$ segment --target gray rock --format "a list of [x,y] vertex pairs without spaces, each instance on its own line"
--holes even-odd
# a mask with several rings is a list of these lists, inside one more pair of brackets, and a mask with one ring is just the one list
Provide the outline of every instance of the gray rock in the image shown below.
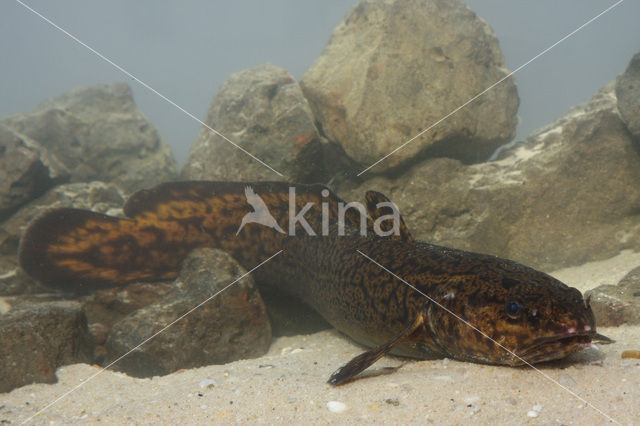
[[585,295],[590,297],[590,301],[596,320],[597,326],[618,326],[622,324],[640,324],[640,267],[637,267],[626,275],[617,285],[602,285],[587,292]]
[[149,305],[161,302],[164,297],[175,291],[175,283],[168,281],[163,281],[159,282],[135,282],[122,287],[115,287],[97,290],[88,295],[81,296],[79,299],[83,304],[91,326],[97,322],[108,329],[115,323],[132,313]]
[[88,318],[90,331],[95,343],[95,363],[103,363],[108,355],[106,340],[113,325],[133,313],[152,304],[160,303],[168,294],[175,291],[175,283],[166,281],[160,282],[135,282],[122,287],[116,287],[98,290],[90,294],[80,297],[79,300],[83,305]]
[[[398,0],[372,1],[362,0],[344,19],[333,32],[321,55],[301,79],[300,83],[316,118],[330,140],[338,142],[352,158],[363,165],[368,165],[378,160],[508,74],[497,39],[488,25],[466,6],[457,0]],[[509,78],[378,165],[373,172],[385,171],[427,156],[446,156],[469,162],[484,161],[496,148],[514,137],[517,122],[516,113],[519,101],[513,78]]]
[[92,343],[88,332],[86,317],[79,303],[68,301],[27,304],[13,309],[0,316],[0,378],[0,392],[7,392],[17,387],[33,383],[54,383],[58,380],[55,375],[56,369],[61,366],[74,363],[91,361]]
[[[23,151],[24,163],[42,164],[46,171],[36,170],[38,179],[32,178],[31,187],[40,188],[47,185],[50,179],[59,182],[83,182],[98,180],[115,183],[128,192],[176,178],[176,165],[168,145],[161,140],[153,124],[136,110],[130,89],[126,84],[100,85],[77,88],[42,103],[31,112],[8,116],[0,120],[1,124],[13,131],[15,147],[17,138]],[[15,170],[10,182],[19,181],[20,172]]]
[[[339,147],[323,138],[315,127],[313,116],[298,84],[288,72],[271,64],[265,64],[232,75],[216,94],[210,106],[206,121],[208,125],[285,176],[289,180],[300,182],[314,182],[327,181],[346,161]],[[207,128],[203,128],[199,137],[192,146],[182,173],[182,178],[200,180],[283,180],[277,174]]]
[[[113,367],[134,376],[143,377],[167,374],[182,368],[192,368],[205,365],[223,363],[239,359],[259,356],[265,353],[270,343],[271,331],[264,304],[253,283],[253,279],[248,275],[171,326],[121,360]],[[175,291],[165,296],[161,302],[152,304],[140,309],[113,325],[106,344],[110,359],[115,359],[130,350],[230,284],[245,272],[230,256],[220,250],[200,249],[190,254],[184,262],[181,273],[175,282]]]
[[640,53],[636,53],[633,57],[624,73],[620,74],[616,80],[616,94],[618,101],[617,105],[621,116],[628,128],[635,138],[640,139]]
[[398,178],[374,177],[357,188],[342,193],[348,201],[361,199],[366,190],[372,189],[385,193],[395,202],[406,217],[408,225],[416,237],[438,244],[507,257],[544,270],[553,270],[563,267],[611,257],[623,249],[640,250],[640,224],[637,213],[640,202],[640,157],[628,132],[617,111],[613,82],[598,91],[588,103],[572,108],[564,117],[535,133],[525,141],[506,149],[497,161],[467,166],[453,159],[430,159],[414,166]]
[[19,266],[15,254],[11,254],[9,255],[0,255],[0,296],[18,295],[25,294],[30,294],[47,292],[48,290],[31,279]]
[[37,154],[28,148],[21,138],[8,128],[0,123],[0,222],[17,208],[29,200],[41,194],[52,185],[53,181],[49,178],[47,169],[40,160]]
[[51,189],[42,196],[26,204],[5,222],[0,223],[0,295],[9,295],[42,291],[41,287],[33,282],[18,266],[16,256],[20,239],[30,220],[52,207],[71,207],[88,209],[102,213],[121,214],[120,209],[124,202],[124,197],[121,190],[114,185],[101,182],[90,182],[59,185]]

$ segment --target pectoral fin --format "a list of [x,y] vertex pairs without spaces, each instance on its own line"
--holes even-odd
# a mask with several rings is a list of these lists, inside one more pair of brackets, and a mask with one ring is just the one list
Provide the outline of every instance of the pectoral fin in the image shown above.
[[592,340],[601,344],[610,344],[615,343],[615,340],[612,339],[608,337],[598,333],[596,333],[592,338]]
[[414,321],[397,336],[390,341],[357,356],[333,373],[329,379],[328,383],[335,386],[342,384],[350,380],[373,364],[384,355],[388,353],[397,345],[408,338],[420,328],[424,324],[426,317],[425,313],[420,313]]

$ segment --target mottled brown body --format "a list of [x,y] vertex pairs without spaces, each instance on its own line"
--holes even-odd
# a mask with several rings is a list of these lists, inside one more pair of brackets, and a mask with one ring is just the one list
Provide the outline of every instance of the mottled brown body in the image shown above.
[[[302,260],[318,253],[326,254],[315,262],[304,265],[304,288],[288,288],[310,304],[316,299],[324,302],[313,305],[328,321],[357,341],[368,346],[380,345],[396,336],[421,312],[425,313],[427,320],[421,330],[392,349],[392,353],[419,358],[448,356],[457,359],[490,363],[516,365],[522,362],[421,294],[425,294],[529,362],[537,362],[565,356],[582,348],[580,344],[590,342],[595,330],[593,314],[580,292],[543,273],[511,261],[492,256],[450,249],[422,242],[395,241],[387,239],[332,236],[324,239],[306,238],[286,241],[286,255]],[[509,301],[517,301],[523,308],[514,318],[507,316],[504,305]],[[366,254],[421,291],[416,291],[360,254],[356,250]],[[538,344],[557,340],[565,345],[561,348]]]
[[[294,185],[278,183],[175,182],[133,194],[124,207],[125,218],[116,218],[81,210],[67,209],[52,210],[34,221],[25,233],[20,250],[20,264],[30,275],[46,284],[67,290],[82,291],[139,280],[175,278],[182,260],[191,249],[202,246],[219,247],[227,251],[249,270],[281,249],[285,251],[256,271],[256,281],[277,287],[304,300],[338,329],[362,344],[376,348],[355,359],[332,377],[332,384],[342,383],[388,352],[419,358],[450,357],[462,360],[511,365],[561,358],[586,346],[596,334],[593,313],[579,291],[568,287],[546,274],[505,259],[441,247],[414,240],[400,219],[399,233],[385,237],[373,235],[373,223],[392,209],[376,207],[379,201],[389,201],[381,194],[371,191],[366,194],[367,213],[367,236],[360,235],[359,215],[351,209],[345,219],[346,235],[338,235],[337,221],[340,199],[321,185]],[[289,230],[289,187],[294,186],[296,194],[295,213],[312,203],[304,217],[317,234],[323,229],[323,210],[331,220],[326,224],[329,236],[309,236],[299,225],[293,237],[256,223],[249,223],[236,235],[244,216],[253,211],[243,192],[247,184],[260,196],[282,229]],[[365,257],[358,250],[417,288],[418,292]],[[497,345],[494,340],[516,354],[520,359]],[[393,228],[388,224],[381,224],[384,232]],[[482,330],[491,340],[469,326]]]
[[[88,291],[101,287],[108,287],[138,280],[158,280],[175,278],[186,255],[196,247],[217,247],[225,250],[247,268],[252,268],[282,248],[282,242],[286,235],[256,223],[246,225],[240,234],[235,235],[243,217],[252,210],[243,192],[249,184],[268,206],[272,215],[279,220],[282,228],[288,231],[289,185],[281,182],[266,182],[256,183],[187,181],[162,184],[150,189],[137,192],[129,198],[123,208],[124,218],[114,217],[79,209],[63,208],[50,210],[32,222],[22,238],[19,254],[21,266],[33,277],[50,286],[76,292]],[[321,227],[322,203],[327,205],[329,217],[337,218],[337,204],[340,199],[331,192],[326,198],[320,193],[325,187],[321,185],[297,185],[295,211],[299,211],[308,203],[314,203],[305,216],[312,228],[319,231]],[[267,281],[274,268],[263,268],[258,274]],[[351,210],[346,219],[357,220]],[[303,232],[298,224],[295,232]]]

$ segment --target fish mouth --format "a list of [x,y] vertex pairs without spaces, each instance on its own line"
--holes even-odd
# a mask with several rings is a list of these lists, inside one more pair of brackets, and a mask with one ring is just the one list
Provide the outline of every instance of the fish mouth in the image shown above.
[[507,362],[512,365],[520,365],[524,364],[523,360],[530,364],[560,359],[565,357],[582,349],[588,348],[592,347],[592,340],[595,332],[591,331],[584,333],[569,333],[558,335],[538,338],[521,350],[514,351],[518,358],[510,354]]

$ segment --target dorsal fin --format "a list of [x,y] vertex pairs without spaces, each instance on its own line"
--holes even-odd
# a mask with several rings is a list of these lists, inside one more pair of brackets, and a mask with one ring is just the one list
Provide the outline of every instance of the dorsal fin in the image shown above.
[[[366,192],[365,197],[367,212],[372,220],[372,223],[384,216],[391,216],[393,213],[393,208],[388,205],[393,204],[397,213],[399,220],[399,234],[392,234],[390,238],[403,241],[412,242],[413,238],[396,206],[383,194],[376,191],[370,190]],[[387,232],[391,230],[393,226],[393,221],[389,220],[382,220],[379,224],[382,231]]]
[[[123,207],[123,211],[126,216],[132,218],[148,212],[158,213],[158,207],[169,202],[178,202],[182,203],[191,202],[199,203],[208,200],[216,199],[227,205],[227,211],[246,205],[245,188],[250,185],[253,190],[260,194],[269,193],[286,196],[290,185],[285,182],[257,182],[253,183],[241,182],[189,181],[176,181],[163,183],[151,188],[137,191],[130,196]],[[299,185],[298,192],[306,193],[305,188],[319,193],[321,189],[317,189],[309,185]],[[285,205],[287,200],[285,197]]]

